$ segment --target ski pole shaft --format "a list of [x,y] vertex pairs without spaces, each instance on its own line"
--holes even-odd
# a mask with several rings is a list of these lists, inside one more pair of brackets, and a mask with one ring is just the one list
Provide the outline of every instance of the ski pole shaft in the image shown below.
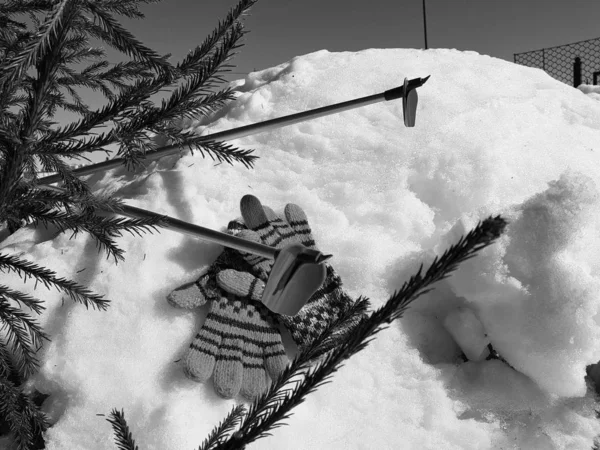
[[[249,241],[238,237],[190,223],[168,216],[163,216],[166,228],[185,234],[222,245],[227,247],[265,257],[274,260],[278,252],[276,248],[255,242]],[[155,214],[150,211],[125,204],[119,214],[132,218],[152,218]]]
[[[187,222],[172,217],[129,205],[122,205],[121,210],[115,213],[126,217],[143,219],[148,218],[152,218],[157,215],[161,216],[163,220],[162,224],[165,228],[225,246],[231,248],[261,256],[271,259],[275,259],[279,251],[278,249],[259,243],[250,241],[231,235]],[[40,186],[41,189],[63,192],[63,188],[51,186]],[[105,212],[111,212],[106,209]]]
[[[294,114],[229,130],[194,138],[186,142],[183,146],[211,141],[228,141],[306,121],[380,102],[402,98],[407,94],[403,86],[395,88],[381,93],[323,107]],[[77,176],[84,176],[104,170],[108,170],[123,165],[124,158],[116,158],[111,160],[74,169],[73,174]],[[180,145],[170,145],[146,153],[144,159],[149,161],[178,153],[182,150]],[[50,184],[60,181],[60,176],[56,174],[39,179],[39,184]],[[408,85],[411,90],[422,85],[428,78],[419,78],[408,81]]]

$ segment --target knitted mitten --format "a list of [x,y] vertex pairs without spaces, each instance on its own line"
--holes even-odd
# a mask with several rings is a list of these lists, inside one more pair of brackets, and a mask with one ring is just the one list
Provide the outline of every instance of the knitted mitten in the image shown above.
[[[175,290],[166,297],[171,305],[179,307],[191,308],[203,305],[210,300],[210,308],[205,322],[194,338],[185,357],[184,371],[187,377],[203,383],[213,375],[213,382],[216,392],[224,398],[232,398],[240,394],[248,399],[253,400],[267,389],[266,373],[272,378],[277,377],[287,365],[288,361],[273,314],[265,307],[258,302],[225,292],[216,284],[215,275],[226,267],[241,271],[253,270],[239,253],[227,248],[197,281]],[[238,221],[231,221],[226,232],[234,234],[245,226]]]
[[[277,248],[282,248],[291,244],[299,243],[316,250],[314,239],[305,212],[296,204],[287,204],[284,211],[286,220],[279,217],[267,206],[263,206],[257,198],[251,195],[245,195],[241,201],[241,210],[245,224],[251,230],[241,230],[237,236],[256,242],[262,243]],[[277,315],[278,319],[287,327],[300,350],[311,344],[322,331],[354,302],[342,289],[342,281],[331,266],[326,263],[326,278],[323,284],[311,297],[306,305],[294,316]],[[247,253],[240,252],[251,266],[256,276],[250,273],[229,268],[217,273],[217,284],[228,292],[241,296],[247,296],[255,300],[261,299],[268,277],[273,265],[273,260]],[[340,339],[344,337],[348,329],[336,331],[333,337]],[[338,341],[334,338],[330,343],[329,349]]]

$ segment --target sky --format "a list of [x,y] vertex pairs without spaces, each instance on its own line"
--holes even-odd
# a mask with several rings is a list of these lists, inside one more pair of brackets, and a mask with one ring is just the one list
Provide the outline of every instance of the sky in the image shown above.
[[[96,194],[111,193],[126,203],[219,231],[240,215],[240,199],[249,193],[280,215],[289,202],[305,210],[316,245],[342,279],[344,291],[353,299],[366,295],[376,310],[423,266],[423,270],[488,216],[500,215],[508,221],[505,234],[411,304],[403,318],[392,323],[301,404],[274,434],[248,446],[248,450],[307,449],[589,450],[600,431],[593,379],[586,379],[586,367],[600,361],[600,86],[573,88],[537,70],[473,52],[443,49],[390,49],[340,53],[317,51],[250,75],[238,89],[238,98],[212,119],[187,123],[198,133],[213,133],[387,89],[391,80],[406,73],[432,77],[420,88],[415,127],[404,127],[401,100],[383,102],[231,141],[259,157],[252,169],[191,154],[171,155],[133,173],[121,167],[85,178]],[[187,305],[166,300],[170,293],[197,280],[223,249],[218,244],[168,230],[141,237],[127,234],[117,240],[126,257],[117,265],[98,252],[90,236],[25,226],[0,243],[0,251],[48,267],[112,301],[106,311],[88,309],[40,283],[24,282],[14,273],[2,274],[2,283],[44,300],[45,309],[33,318],[51,338],[37,354],[41,369],[26,385],[49,396],[42,406],[52,425],[45,436],[47,450],[115,450],[114,434],[107,420],[112,409],[122,410],[140,450],[192,450],[235,405],[247,401],[239,394],[247,375],[218,381],[234,398],[217,395],[213,377],[200,382],[185,377],[190,364],[190,343],[207,322],[213,302],[204,305],[197,294]],[[295,356],[295,343],[281,324],[281,339],[289,357]],[[484,359],[488,342],[506,360]],[[210,375],[210,360],[200,367]]]
[[[369,48],[424,48],[422,1],[362,0],[306,0],[301,2],[290,0],[261,0],[253,8],[245,23],[250,32],[240,55],[236,58],[237,72],[244,73],[280,64],[296,56],[323,49],[330,51],[356,51]],[[497,1],[487,0],[426,0],[428,48],[451,48],[474,51],[510,61],[516,53],[600,37],[600,30],[596,19],[600,13],[600,5],[586,0],[552,1],[530,0],[526,1],[512,0]],[[147,19],[136,24],[132,22],[131,31],[149,45],[161,52],[173,52],[176,60],[195,44],[200,42],[235,2],[230,0],[210,0],[199,2],[191,0],[172,0],[141,7]]]

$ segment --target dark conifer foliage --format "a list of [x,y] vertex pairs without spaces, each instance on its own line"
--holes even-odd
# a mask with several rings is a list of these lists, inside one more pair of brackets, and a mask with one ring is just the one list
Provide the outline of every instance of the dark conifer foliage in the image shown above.
[[[118,22],[117,16],[144,19],[138,6],[162,0],[8,0],[0,3],[0,241],[23,226],[43,226],[74,234],[88,233],[95,239],[98,249],[117,262],[125,257],[116,240],[124,231],[141,236],[161,226],[162,217],[157,215],[148,219],[127,219],[115,216],[123,205],[117,197],[94,195],[86,182],[74,176],[70,162],[89,159],[86,155],[103,151],[108,144],[118,144],[118,155],[129,170],[140,166],[146,152],[157,149],[149,133],[163,135],[168,142],[231,164],[238,162],[251,169],[256,158],[250,150],[241,150],[219,142],[189,143],[192,133],[182,131],[176,124],[184,117],[196,117],[216,111],[235,98],[232,88],[216,89],[231,66],[227,64],[241,44],[245,32],[241,20],[257,0],[240,0],[207,38],[175,66],[168,61],[170,55],[160,55],[139,41]],[[0,328],[5,332],[6,340],[0,339],[0,434],[8,431],[16,449],[43,448],[42,432],[50,426],[39,409],[44,394],[24,392],[22,384],[39,368],[36,353],[48,337],[22,306],[40,315],[44,302],[4,284],[0,278]],[[30,279],[66,293],[74,301],[105,310],[109,301],[72,281],[64,279],[50,269],[0,250],[0,273],[14,272],[26,281]],[[109,103],[99,109],[93,109],[83,103],[76,87],[85,87],[102,93]],[[133,60],[110,65],[102,47],[91,47],[89,38],[95,38],[129,56]],[[39,172],[56,172],[61,178],[61,189],[49,189],[39,184]],[[79,114],[82,119],[62,127],[52,120],[59,108]],[[149,97],[170,89],[172,95],[157,107]],[[96,60],[80,70],[71,67],[86,60]],[[97,131],[111,125],[111,131]]]

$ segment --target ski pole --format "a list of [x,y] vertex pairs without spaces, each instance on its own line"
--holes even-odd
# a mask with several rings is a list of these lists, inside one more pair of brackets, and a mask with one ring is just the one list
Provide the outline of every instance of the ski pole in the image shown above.
[[[326,270],[323,263],[332,256],[323,254],[299,244],[290,245],[282,249],[278,249],[182,221],[178,219],[128,205],[122,205],[118,214],[134,218],[146,218],[158,215],[162,217],[162,223],[166,228],[246,252],[251,253],[275,260],[261,299],[262,303],[273,312],[292,316],[296,314],[325,280]],[[410,80],[405,78],[403,86],[377,94],[267,121],[193,139],[182,145],[187,145],[216,140],[231,140],[351,109],[379,102],[402,98],[404,121],[406,127],[414,127],[418,95],[415,88],[422,86],[429,78],[429,77]],[[106,170],[122,165],[123,158],[113,160],[80,168],[73,171],[76,176],[88,175],[101,170]],[[152,160],[178,153],[180,149],[180,145],[170,145],[146,154],[145,159]],[[49,185],[62,180],[57,174],[39,179],[39,188],[60,191],[65,189]]]
[[[297,314],[315,292],[320,288],[326,277],[326,267],[322,264],[334,255],[324,255],[318,250],[308,248],[301,244],[292,244],[279,249],[196,225],[171,217],[154,213],[150,211],[123,204],[118,214],[135,218],[151,218],[157,215],[161,217],[163,227],[170,229],[232,248],[262,256],[274,260],[272,268],[267,280],[260,300],[262,304],[275,313],[291,316]],[[65,189],[51,186],[42,186],[43,189],[61,191]]]
[[[374,103],[402,98],[405,126],[413,127],[415,123],[416,108],[418,99],[416,89],[424,84],[430,76],[425,78],[405,79],[403,85],[382,93],[282,117],[263,122],[196,138],[188,142],[194,143],[212,140],[230,140],[270,130],[359,107]],[[256,243],[252,243],[243,239],[186,222],[164,215],[166,228],[226,246],[272,259],[276,259],[276,253],[271,247]],[[73,170],[74,175],[85,176],[101,170],[107,170],[121,165],[123,159],[119,158]],[[119,214],[132,218],[147,218],[158,214],[124,204]],[[154,159],[178,153],[180,146],[172,145],[145,154],[147,159]],[[39,179],[40,188],[61,191],[65,189],[48,186],[61,180],[60,176],[56,174]]]
[[[385,92],[323,107],[241,127],[194,138],[181,145],[175,144],[145,153],[144,159],[149,161],[179,153],[182,146],[202,143],[209,141],[227,141],[271,130],[360,107],[376,103],[403,98],[403,112],[405,126],[414,128],[418,98],[416,89],[424,84],[431,76],[425,78],[405,79],[403,85]],[[116,158],[111,160],[74,169],[73,174],[77,176],[84,176],[104,170],[108,170],[120,166],[124,162],[124,158]],[[39,179],[39,184],[48,184],[55,183],[61,180],[60,175],[56,174]]]
[[[265,257],[273,260],[277,257],[279,250],[273,247],[256,242],[251,241],[232,235],[183,221],[176,218],[133,206],[124,204],[119,211],[113,213],[132,218],[146,219],[160,216],[162,220],[162,224],[165,228],[218,244],[227,247]],[[310,250],[314,255],[310,258],[304,260],[307,262],[320,262],[322,257],[318,251]],[[39,188],[60,192],[64,192],[64,188],[44,185]],[[113,212],[111,211],[105,210],[105,212]]]

